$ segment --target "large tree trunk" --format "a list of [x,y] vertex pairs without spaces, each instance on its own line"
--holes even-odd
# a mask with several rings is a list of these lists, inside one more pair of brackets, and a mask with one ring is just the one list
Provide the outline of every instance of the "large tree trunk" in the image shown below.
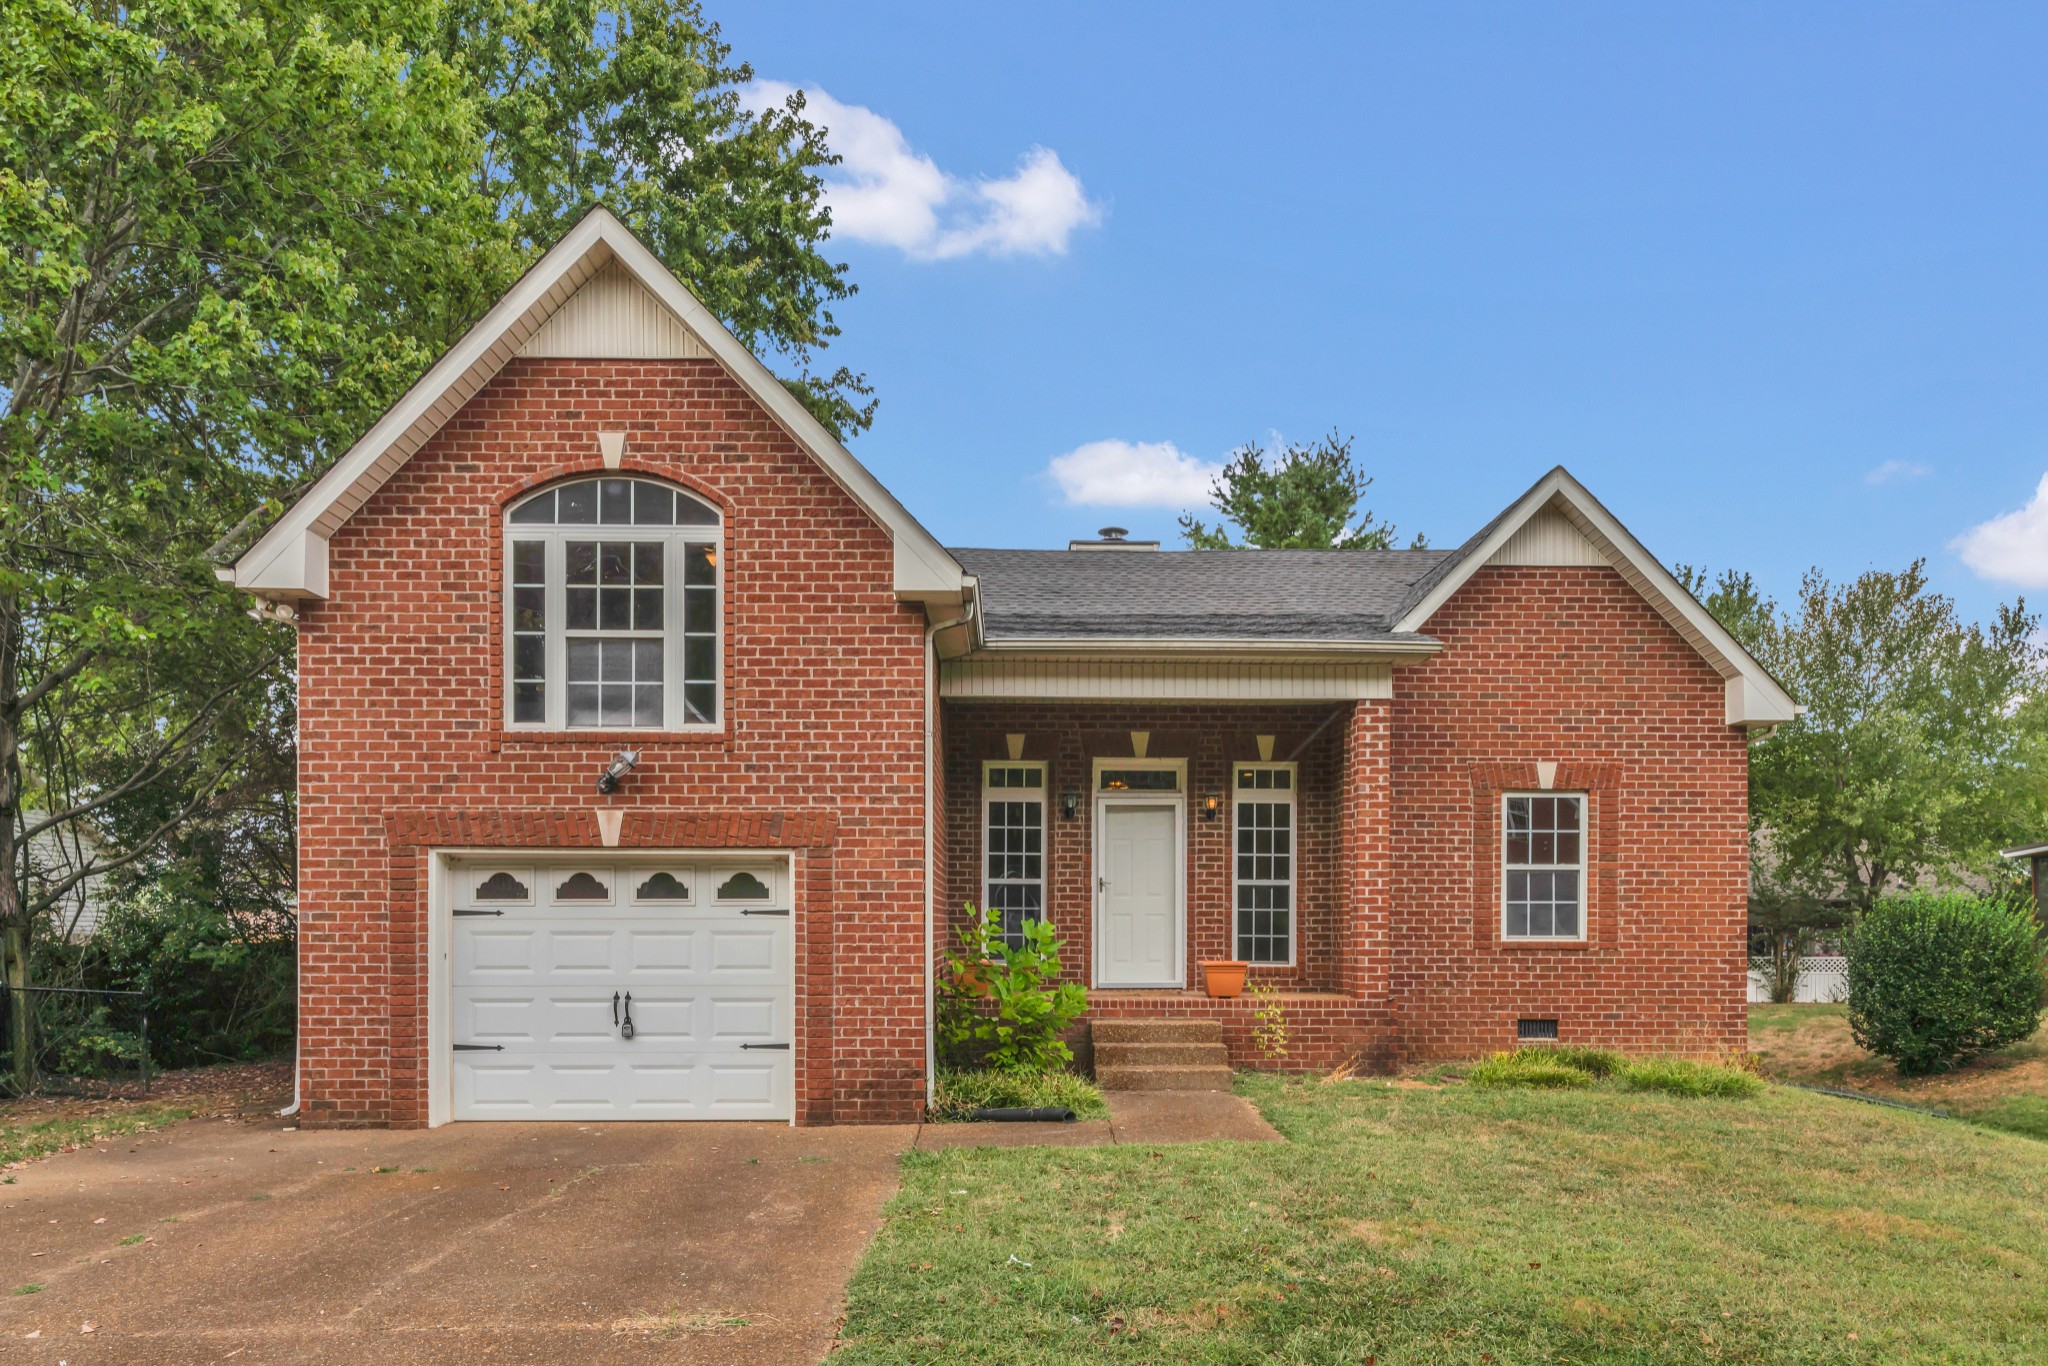
[[34,1079],[33,1042],[31,1028],[31,1009],[28,946],[29,936],[19,919],[7,922],[4,932],[5,981],[9,997],[9,1048],[14,1091],[23,1095],[33,1088]]

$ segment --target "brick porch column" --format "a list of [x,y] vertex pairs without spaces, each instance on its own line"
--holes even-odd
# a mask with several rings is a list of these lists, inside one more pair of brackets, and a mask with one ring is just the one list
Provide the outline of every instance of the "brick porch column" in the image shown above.
[[1390,995],[1391,783],[1391,699],[1358,701],[1345,721],[1344,749],[1338,796],[1339,847],[1342,920],[1339,936],[1341,989],[1351,997],[1385,1003]]

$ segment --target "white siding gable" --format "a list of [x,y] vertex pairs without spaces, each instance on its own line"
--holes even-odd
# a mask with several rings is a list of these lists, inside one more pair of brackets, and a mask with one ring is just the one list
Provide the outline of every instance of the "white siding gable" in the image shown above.
[[1492,565],[1509,566],[1606,566],[1611,563],[1608,557],[1555,506],[1547,506],[1533,514],[1487,562]]
[[529,357],[631,359],[709,359],[710,352],[661,301],[615,259],[602,266],[540,326],[517,353]]

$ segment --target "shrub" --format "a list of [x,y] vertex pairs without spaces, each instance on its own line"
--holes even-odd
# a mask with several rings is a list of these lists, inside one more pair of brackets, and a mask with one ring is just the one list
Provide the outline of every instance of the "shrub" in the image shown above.
[[1545,1055],[1567,1066],[1576,1068],[1597,1079],[1612,1075],[1627,1065],[1627,1060],[1619,1053],[1583,1045],[1560,1044],[1517,1050],[1530,1053]]
[[1466,1070],[1466,1080],[1475,1085],[1493,1087],[1524,1087],[1560,1089],[1588,1086],[1596,1079],[1591,1073],[1559,1058],[1553,1050],[1538,1048],[1522,1048],[1509,1052],[1496,1053]]
[[1097,1119],[1108,1115],[1106,1104],[1096,1085],[1079,1075],[1064,1071],[1037,1072],[943,1069],[939,1074],[929,1117],[938,1122],[964,1120],[975,1109],[1019,1107],[1065,1107],[1073,1110],[1079,1119]]
[[1021,924],[1020,944],[1012,946],[1004,936],[1001,912],[994,909],[978,913],[969,905],[970,923],[959,930],[960,950],[948,954],[948,969],[940,985],[939,1035],[951,1062],[973,1061],[996,1071],[1048,1072],[1072,1061],[1072,1052],[1062,1036],[1086,1008],[1086,989],[1074,983],[1055,984],[1061,968],[1060,942],[1049,920],[1026,919]]
[[1617,1075],[1625,1089],[1636,1091],[1659,1091],[1681,1096],[1704,1097],[1743,1097],[1756,1094],[1764,1088],[1764,1082],[1751,1071],[1719,1063],[1708,1063],[1676,1058],[1654,1058],[1625,1063]]
[[1947,1071],[1973,1055],[2026,1039],[2038,1029],[2044,997],[2042,953],[2031,914],[2013,902],[1968,896],[1919,893],[1884,899],[1861,917],[1848,942],[1849,1018],[1854,1039],[1865,1049],[1893,1060],[1902,1074]]

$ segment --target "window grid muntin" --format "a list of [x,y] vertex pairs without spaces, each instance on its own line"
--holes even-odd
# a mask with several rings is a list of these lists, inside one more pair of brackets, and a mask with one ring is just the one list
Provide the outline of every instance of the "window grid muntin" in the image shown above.
[[1045,764],[992,760],[983,766],[982,833],[982,908],[1001,912],[1003,942],[1011,948],[1023,947],[1023,922],[1045,917],[1046,855]]
[[1586,885],[1587,797],[1583,792],[1504,793],[1501,806],[1502,856],[1501,932],[1503,939],[1544,942],[1577,942],[1586,939]]
[[1297,908],[1296,894],[1299,847],[1297,788],[1299,772],[1294,764],[1257,763],[1233,765],[1232,859],[1234,953],[1239,960],[1263,966],[1293,966]]
[[[507,584],[513,582],[515,545],[538,542],[545,546],[547,579],[543,607],[546,673],[541,685],[543,719],[529,719],[532,704],[522,713],[521,692],[510,677],[517,648],[513,626],[519,603],[508,590],[504,640],[507,662],[506,727],[521,730],[712,730],[722,724],[723,612],[719,513],[689,494],[650,479],[606,477],[560,483],[521,502],[507,513]],[[661,546],[659,625],[646,631],[571,631],[567,624],[566,545],[570,542]],[[570,724],[567,686],[568,640],[572,636],[659,640],[663,645],[659,717],[652,724]],[[660,492],[667,492],[666,523],[658,506],[649,515],[653,526],[618,520],[619,498],[615,492],[607,505],[601,484],[625,484],[630,508],[637,513],[642,500],[658,505]],[[587,485],[589,512],[572,521],[561,516],[562,496]],[[604,694],[599,692],[599,715],[603,716]],[[641,625],[628,611],[630,628]]]

